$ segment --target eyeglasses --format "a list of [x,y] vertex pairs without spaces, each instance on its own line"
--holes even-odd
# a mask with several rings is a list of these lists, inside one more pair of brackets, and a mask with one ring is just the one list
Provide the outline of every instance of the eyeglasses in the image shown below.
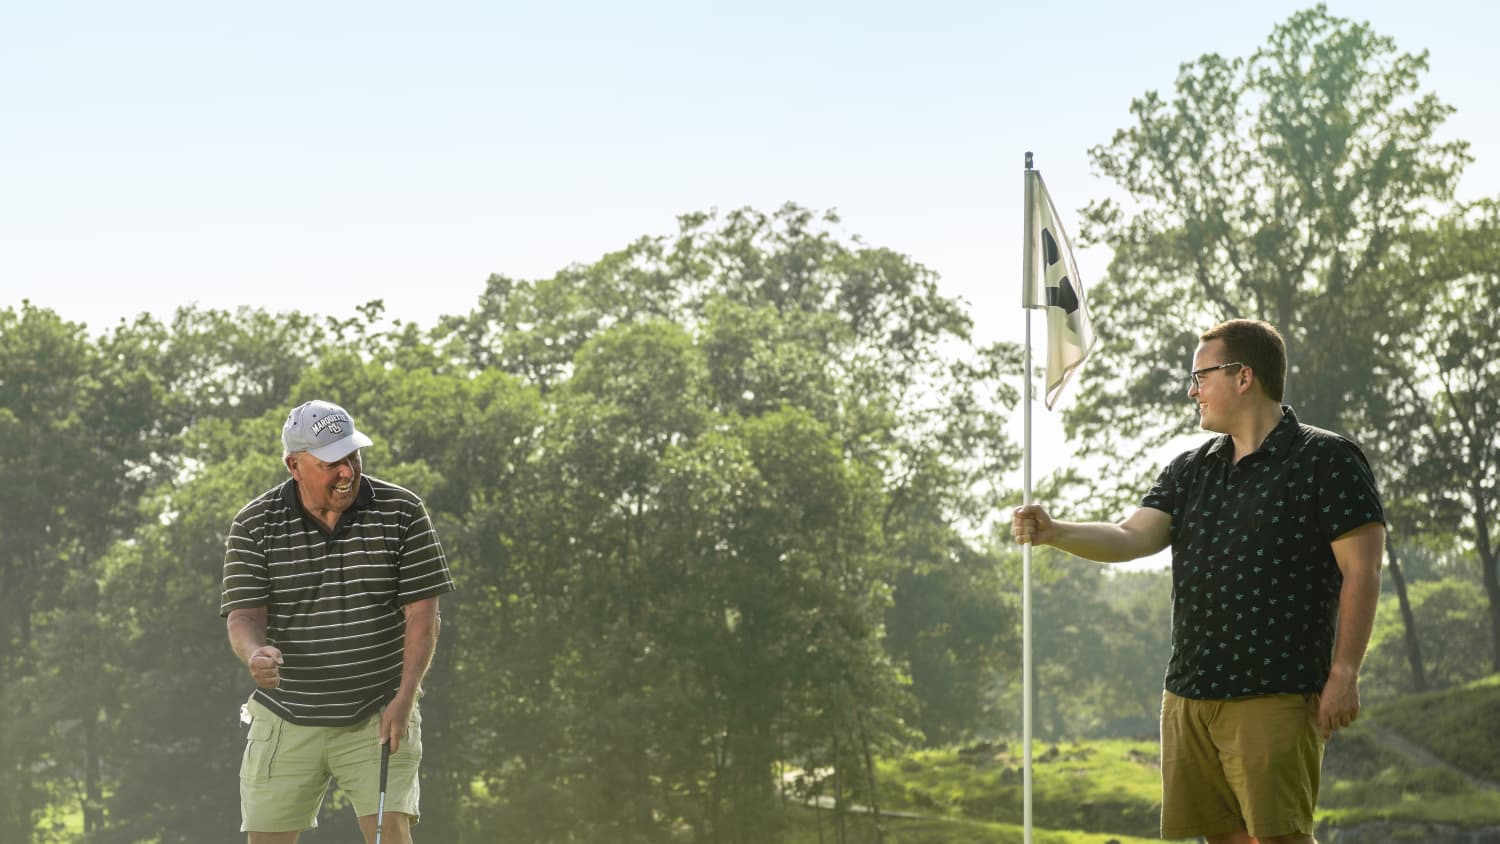
[[1191,371],[1188,376],[1189,385],[1189,389],[1197,388],[1201,388],[1201,379],[1203,375],[1216,371],[1226,369],[1232,367],[1242,367],[1245,365],[1237,361],[1213,366],[1207,367]]

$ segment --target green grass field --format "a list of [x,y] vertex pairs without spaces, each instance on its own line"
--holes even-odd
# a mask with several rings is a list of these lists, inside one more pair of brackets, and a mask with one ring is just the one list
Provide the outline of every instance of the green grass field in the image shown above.
[[[883,818],[878,837],[874,821],[867,817],[855,816],[847,819],[845,833],[850,844],[881,841],[885,844],[1021,844],[1024,840],[1023,827],[1015,824],[959,819],[925,819]],[[1142,837],[1039,828],[1034,830],[1033,844],[1144,844],[1161,841],[1154,836]],[[819,819],[809,810],[798,814],[788,840],[789,844],[829,844],[838,840],[835,834],[831,813],[824,811]]]
[[1439,757],[1473,775],[1492,782],[1500,782],[1500,698],[1500,675],[1495,675],[1460,688],[1409,696],[1376,708],[1372,714],[1376,720],[1424,747]]
[[[1421,823],[1463,828],[1500,827],[1500,789],[1486,786],[1500,780],[1500,676],[1463,687],[1407,698],[1367,710],[1356,726],[1338,733],[1327,747],[1318,816],[1320,828],[1390,823],[1392,841],[1426,841]],[[1022,751],[1018,743],[996,742],[918,751],[877,762],[881,821],[855,810],[845,814],[845,840],[851,844],[1016,844],[1022,843]],[[1113,739],[1034,745],[1034,844],[1140,844],[1157,840],[1160,779],[1157,741]],[[790,806],[784,818],[787,844],[832,844],[838,840],[833,811]],[[75,841],[81,833],[81,817],[74,811],[59,811],[48,819],[58,841]],[[1431,762],[1407,757],[1382,736],[1393,731],[1438,758]],[[855,794],[851,802],[868,806],[868,795]]]
[[[1038,826],[1150,837],[1156,833],[1160,790],[1157,746],[1154,741],[1108,740],[1073,744],[1034,745],[1033,786],[1034,820]],[[904,758],[878,763],[882,808],[1017,825],[1022,821],[1022,753],[1019,744],[982,744],[977,746],[916,752]]]
[[[1328,745],[1318,817],[1320,825],[1347,827],[1368,823],[1435,824],[1466,828],[1500,826],[1500,791],[1475,785],[1468,778],[1500,782],[1500,717],[1500,678],[1491,678],[1465,687],[1413,697],[1369,710],[1358,724],[1337,734]],[[877,762],[882,811],[923,815],[925,819],[885,818],[882,829],[884,842],[1019,842],[1022,807],[1021,747],[1014,743],[982,743],[964,747],[914,751],[904,757]],[[1160,776],[1156,741],[1100,740],[1084,742],[1034,745],[1033,802],[1036,841],[1072,844],[1157,840]],[[1383,737],[1393,731],[1439,758],[1433,764],[1407,757]],[[872,822],[862,818],[853,828],[852,841],[876,841]],[[821,840],[804,826],[798,826],[797,844]],[[870,802],[861,794],[854,802]]]

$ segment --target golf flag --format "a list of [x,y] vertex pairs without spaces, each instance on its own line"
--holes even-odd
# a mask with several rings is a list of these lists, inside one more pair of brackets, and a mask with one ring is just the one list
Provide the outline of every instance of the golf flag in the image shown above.
[[[1044,308],[1047,314],[1048,331],[1045,404],[1050,410],[1072,373],[1080,366],[1095,342],[1071,248],[1039,172],[1033,168],[1032,153],[1025,153],[1023,264],[1023,309]],[[1031,543],[1022,545],[1022,602],[1023,844],[1032,844],[1033,820],[1033,772],[1032,757],[1033,711],[1033,673],[1031,577]],[[1023,504],[1032,504],[1032,354],[1030,313],[1023,310],[1025,322],[1023,442]]]
[[1023,288],[1023,307],[1028,308],[1045,308],[1048,326],[1045,403],[1050,411],[1073,372],[1080,366],[1095,342],[1080,280],[1069,243],[1038,170],[1027,169],[1026,243]]

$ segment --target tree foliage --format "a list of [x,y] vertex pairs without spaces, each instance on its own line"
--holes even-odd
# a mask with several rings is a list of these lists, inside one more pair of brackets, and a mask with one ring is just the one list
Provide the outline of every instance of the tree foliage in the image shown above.
[[[1421,639],[1430,689],[1437,690],[1457,687],[1492,673],[1490,632],[1487,617],[1487,598],[1482,587],[1470,579],[1451,578],[1417,582],[1411,588],[1411,597],[1417,632]],[[1398,697],[1410,687],[1410,669],[1405,657],[1402,623],[1396,616],[1394,601],[1382,601],[1366,662],[1367,682],[1362,683],[1371,702],[1376,703]]]
[[[1480,421],[1495,395],[1493,303],[1498,289],[1493,206],[1454,207],[1454,189],[1469,157],[1465,142],[1440,139],[1439,128],[1452,109],[1420,87],[1427,55],[1404,53],[1368,25],[1332,16],[1322,5],[1296,14],[1274,29],[1266,45],[1245,59],[1208,55],[1181,67],[1172,97],[1151,91],[1131,104],[1133,124],[1093,151],[1095,166],[1123,189],[1126,199],[1097,201],[1087,209],[1086,239],[1115,249],[1107,279],[1093,287],[1101,360],[1086,368],[1068,427],[1101,453],[1136,460],[1192,426],[1180,378],[1202,330],[1226,318],[1254,317],[1275,323],[1287,339],[1290,368],[1286,396],[1303,421],[1350,435],[1366,449],[1389,500],[1388,525],[1401,548],[1422,532],[1448,533],[1462,524],[1490,598],[1494,640],[1500,645],[1500,585],[1493,537],[1496,438]],[[1112,511],[1138,491],[1106,470],[1092,486],[1102,511]]]
[[1088,441],[1111,446],[1105,453],[1138,454],[1191,427],[1180,375],[1191,358],[1198,332],[1228,317],[1258,317],[1274,323],[1287,338],[1290,367],[1286,395],[1305,421],[1342,431],[1378,433],[1367,403],[1380,393],[1432,287],[1453,277],[1420,277],[1405,271],[1413,237],[1431,223],[1433,209],[1450,199],[1468,154],[1465,142],[1440,140],[1437,129],[1452,109],[1419,88],[1427,55],[1400,53],[1395,44],[1366,25],[1332,16],[1320,5],[1277,25],[1266,45],[1245,59],[1208,54],[1181,67],[1171,98],[1152,91],[1131,103],[1134,124],[1092,151],[1095,166],[1124,190],[1129,202],[1102,200],[1087,208],[1086,240],[1108,243],[1115,252],[1105,281],[1093,287],[1101,359],[1086,367],[1069,425]]
[[[7,666],[22,681],[5,687],[5,820],[42,830],[57,807],[84,806],[89,842],[198,841],[223,837],[234,811],[240,704],[249,691],[216,615],[223,535],[236,509],[283,477],[277,435],[287,407],[315,396],[347,405],[374,436],[365,471],[418,490],[434,515],[461,589],[443,602],[447,623],[425,701],[424,838],[488,841],[499,827],[523,841],[769,841],[784,821],[788,769],[826,774],[829,793],[873,792],[874,757],[918,738],[967,736],[1009,659],[1010,604],[997,588],[995,560],[969,537],[995,504],[995,480],[1016,457],[1001,432],[1019,363],[1013,349],[973,347],[966,317],[909,258],[839,235],[836,219],[789,205],[773,213],[688,214],[676,236],[643,238],[619,252],[532,283],[494,277],[474,310],[427,330],[386,319],[377,301],[348,321],[259,311],[183,310],[167,325],[147,318],[97,337],[30,306],[1,313],[3,464],[19,479],[4,528]],[[953,624],[933,595],[962,609]]]
[[[907,681],[908,652],[888,647],[885,622],[918,598],[902,589],[906,573],[950,568],[954,551],[973,557],[954,525],[986,511],[987,479],[1015,453],[999,436],[999,378],[1015,369],[1013,353],[982,348],[958,363],[940,353],[942,343],[967,343],[968,320],[936,292],[931,275],[900,255],[841,242],[813,214],[790,205],[773,214],[688,215],[675,238],[645,238],[595,264],[530,284],[494,277],[473,314],[446,322],[440,343],[459,367],[500,370],[532,387],[544,410],[532,453],[524,461],[519,520],[472,515],[497,527],[506,562],[482,574],[516,621],[503,636],[519,667],[515,694],[485,697],[486,712],[472,717],[492,725],[478,748],[491,794],[486,824],[526,829],[538,841],[573,835],[655,841],[669,825],[684,824],[704,840],[759,840],[779,823],[777,772],[786,763],[868,778],[870,752],[908,739],[915,701],[937,696],[983,698],[979,683],[960,691]],[[998,597],[960,661],[981,676],[996,672],[1007,610]],[[571,807],[566,820],[537,806]]]
[[1412,521],[1418,529],[1443,537],[1459,536],[1473,550],[1473,569],[1488,599],[1491,668],[1500,672],[1500,510],[1500,432],[1492,422],[1500,412],[1500,362],[1495,354],[1500,332],[1500,203],[1490,201],[1459,209],[1416,241],[1410,265],[1421,276],[1445,280],[1430,292],[1422,309],[1422,328],[1406,339],[1404,364],[1389,387],[1387,419],[1392,458],[1403,463],[1393,487],[1412,504]]

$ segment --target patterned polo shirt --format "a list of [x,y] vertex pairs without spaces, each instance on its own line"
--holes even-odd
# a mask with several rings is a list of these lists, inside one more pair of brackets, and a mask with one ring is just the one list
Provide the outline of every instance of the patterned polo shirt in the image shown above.
[[1263,694],[1319,692],[1330,671],[1342,577],[1329,543],[1337,537],[1370,522],[1385,522],[1372,471],[1360,448],[1337,434],[1299,423],[1291,408],[1283,405],[1283,418],[1255,452],[1234,463],[1232,437],[1223,434],[1172,460],[1140,504],[1171,516],[1173,596],[1172,653],[1165,679],[1166,690],[1186,698],[1217,699]]
[[405,605],[454,589],[446,559],[425,507],[415,494],[399,486],[363,475],[355,501],[329,532],[302,507],[295,481],[290,479],[247,504],[234,519],[226,543],[220,616],[239,608],[267,607],[267,642],[282,650],[281,683],[275,690],[256,688],[255,698],[285,720],[301,725],[336,726],[357,723],[380,709],[398,690],[403,669]]

